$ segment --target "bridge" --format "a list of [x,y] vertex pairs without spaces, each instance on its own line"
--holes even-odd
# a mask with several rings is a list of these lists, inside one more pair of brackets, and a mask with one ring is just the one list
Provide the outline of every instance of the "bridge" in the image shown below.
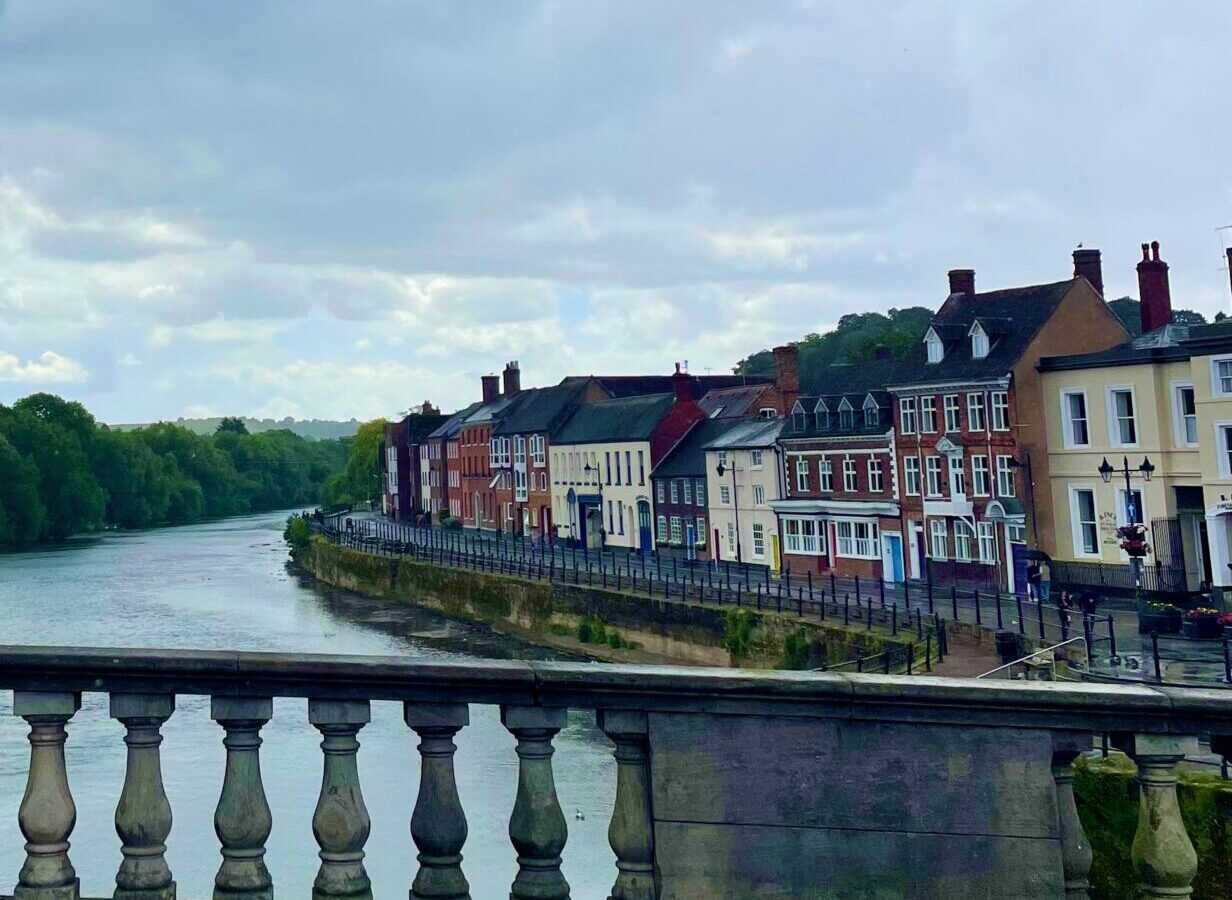
[[[114,897],[129,900],[176,897],[177,887],[164,855],[173,815],[163,786],[160,730],[175,711],[177,696],[207,696],[227,755],[214,819],[222,857],[213,886],[214,898],[272,899],[274,887],[263,859],[272,821],[260,774],[261,730],[273,717],[273,698],[305,698],[307,720],[322,733],[322,792],[311,825],[320,847],[314,898],[371,897],[363,860],[370,827],[357,770],[358,737],[375,702],[400,702],[408,730],[419,738],[419,793],[409,820],[419,868],[409,889],[412,900],[469,897],[464,856],[468,828],[452,764],[473,704],[498,705],[502,724],[516,739],[517,791],[507,835],[519,868],[509,891],[514,900],[562,900],[571,894],[560,867],[569,834],[553,781],[553,742],[569,710],[590,711],[613,745],[617,772],[609,839],[616,858],[611,900],[690,898],[1085,898],[1091,855],[1074,800],[1072,763],[1105,733],[1137,764],[1141,806],[1132,860],[1145,897],[1188,897],[1197,862],[1177,802],[1178,768],[1203,734],[1216,754],[1232,752],[1232,700],[1226,692],[1152,687],[999,682],[827,673],[782,673],[548,662],[425,663],[402,658],[190,651],[0,646],[0,689],[13,691],[13,712],[29,725],[28,785],[18,813],[27,856],[12,896],[26,900],[76,900],[80,891],[69,852],[76,814],[72,792],[99,788],[70,783],[63,750],[83,693],[109,694],[110,714],[126,729],[127,768],[114,824],[122,841]],[[180,887],[185,896],[204,896],[209,885]]]

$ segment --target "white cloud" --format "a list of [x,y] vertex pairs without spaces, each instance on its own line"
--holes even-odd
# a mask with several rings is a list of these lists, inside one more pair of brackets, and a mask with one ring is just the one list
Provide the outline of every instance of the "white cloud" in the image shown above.
[[0,351],[0,382],[14,382],[33,385],[44,384],[48,385],[80,383],[87,381],[88,374],[84,367],[76,361],[49,350],[23,363],[16,355]]
[[127,352],[117,359],[117,364],[120,366],[126,368],[134,368],[142,365],[142,361],[131,352]]

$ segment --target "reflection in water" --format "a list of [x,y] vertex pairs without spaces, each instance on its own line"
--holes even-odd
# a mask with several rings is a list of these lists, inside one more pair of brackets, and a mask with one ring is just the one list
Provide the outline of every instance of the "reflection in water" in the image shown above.
[[[187,648],[405,655],[441,661],[468,657],[549,658],[552,653],[472,624],[457,622],[413,606],[384,606],[354,594],[326,590],[288,572],[280,532],[285,515],[269,514],[180,528],[103,535],[36,552],[0,555],[0,639],[2,643]],[[223,767],[222,730],[209,720],[208,697],[181,697],[164,731],[164,775],[175,818],[167,855],[183,897],[208,896],[219,859],[212,823]],[[275,700],[274,718],[262,733],[264,783],[275,818],[267,856],[279,897],[308,897],[318,861],[311,826],[321,772],[320,735],[307,724],[306,700]],[[457,779],[469,826],[464,865],[475,899],[505,897],[516,868],[506,829],[516,790],[516,755],[495,707],[473,706],[470,726],[458,734]],[[415,735],[402,723],[399,703],[373,703],[372,723],[361,731],[360,774],[372,822],[367,862],[376,898],[405,896],[417,865],[408,825],[419,783]],[[112,822],[124,772],[123,728],[108,717],[105,695],[86,694],[81,711],[70,724],[67,760],[78,813],[71,856],[87,896],[110,896],[121,855]],[[588,713],[574,713],[556,743],[556,783],[570,829],[564,867],[577,898],[605,897],[614,877],[614,863],[606,838],[615,774],[608,744]],[[11,694],[0,694],[0,894],[14,884],[24,855],[16,817],[29,759],[25,723],[11,717]]]

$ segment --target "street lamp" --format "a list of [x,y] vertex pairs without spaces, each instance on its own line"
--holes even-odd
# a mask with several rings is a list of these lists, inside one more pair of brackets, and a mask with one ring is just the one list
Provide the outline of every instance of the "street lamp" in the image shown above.
[[[588,483],[592,473],[595,473],[595,479],[599,495],[599,502],[601,541],[601,548],[606,542],[602,526],[603,518],[603,506],[602,481],[598,476],[599,470],[597,466],[592,466],[588,461],[583,468],[583,472]],[[584,555],[588,558],[588,551],[589,535],[583,542]],[[579,516],[581,513],[581,505],[579,502]]]
[[736,467],[733,462],[729,467],[721,458],[715,470],[720,479],[730,470],[732,478],[732,500],[735,518],[737,564],[742,564],[741,534],[740,530],[736,481]]
[[[1120,470],[1114,469],[1105,456],[1097,470],[1105,484],[1110,484],[1114,474],[1122,474],[1125,480],[1127,525],[1144,525],[1136,520],[1142,517],[1142,510],[1138,508],[1134,500],[1131,479],[1135,471],[1148,483],[1151,479],[1156,468],[1146,456],[1143,461],[1137,468],[1132,470],[1125,455]],[[1129,554],[1135,583],[1135,593],[1140,618],[1144,613],[1144,599],[1141,587],[1141,555],[1126,547]]]

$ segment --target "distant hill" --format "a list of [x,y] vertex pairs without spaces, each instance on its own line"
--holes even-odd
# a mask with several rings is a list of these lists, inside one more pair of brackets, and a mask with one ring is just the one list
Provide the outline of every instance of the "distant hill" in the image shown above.
[[[288,417],[281,420],[245,418],[243,420],[249,432],[254,433],[276,430],[287,430],[304,438],[319,440],[330,440],[353,436],[361,423],[355,419],[347,421],[321,420],[298,420]],[[211,417],[209,418],[178,418],[173,423],[201,435],[213,435],[223,417]],[[136,423],[112,425],[113,429],[122,431],[135,429],[151,423]]]

